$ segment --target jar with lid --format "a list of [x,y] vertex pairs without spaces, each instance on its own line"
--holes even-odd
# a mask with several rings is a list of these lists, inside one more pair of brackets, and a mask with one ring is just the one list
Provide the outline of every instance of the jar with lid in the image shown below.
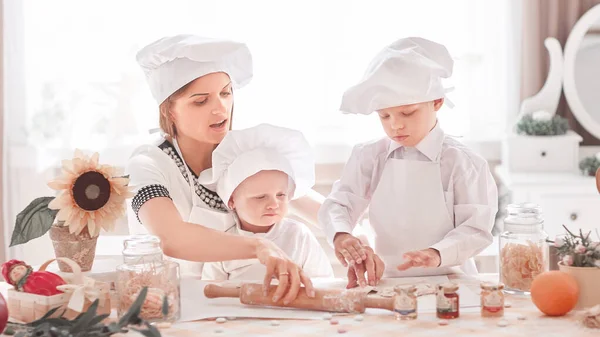
[[443,319],[454,319],[459,317],[459,295],[457,292],[459,288],[458,284],[452,283],[446,283],[437,285],[436,300],[436,307],[437,317]]
[[[163,252],[160,248],[160,241],[157,237],[150,235],[137,235],[127,238],[124,242],[123,256],[124,264],[117,266],[117,280],[116,284],[117,298],[117,314],[120,319],[129,309],[131,305],[139,295],[143,288],[147,288],[147,295],[140,312],[140,317],[151,322],[174,322],[180,318],[180,272],[178,263],[164,258]],[[166,315],[163,313],[166,307]]]
[[399,320],[413,320],[417,318],[417,304],[416,287],[412,285],[398,285],[394,287],[393,307],[396,319]]
[[481,317],[502,317],[504,314],[504,292],[503,294],[504,285],[501,283],[482,282],[480,286],[481,286]]
[[500,282],[505,285],[504,291],[514,294],[529,294],[532,281],[538,275],[548,270],[548,254],[547,235],[543,229],[544,223],[541,209],[537,204],[529,203],[507,205],[507,217],[504,220],[504,232],[499,236],[500,259],[499,268]]

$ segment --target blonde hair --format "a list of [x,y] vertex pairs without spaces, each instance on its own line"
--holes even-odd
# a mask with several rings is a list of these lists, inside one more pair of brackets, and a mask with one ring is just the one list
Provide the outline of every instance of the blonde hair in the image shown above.
[[[191,85],[192,81],[179,89],[172,94],[159,105],[159,126],[162,131],[166,134],[172,137],[177,137],[177,130],[170,113],[172,107],[173,101],[179,98],[187,88]],[[232,105],[231,114],[229,123],[231,124],[229,130],[233,129],[232,128],[233,116],[233,103]]]

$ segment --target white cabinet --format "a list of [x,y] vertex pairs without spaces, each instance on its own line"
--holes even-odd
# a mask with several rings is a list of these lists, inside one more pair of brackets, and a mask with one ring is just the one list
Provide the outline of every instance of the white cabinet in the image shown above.
[[560,234],[564,233],[563,224],[572,231],[582,230],[585,232],[597,230],[600,226],[600,196],[596,188],[594,177],[583,176],[576,173],[537,173],[533,172],[523,173],[508,172],[507,168],[499,165],[496,169],[496,174],[500,181],[509,191],[509,203],[532,202],[539,204],[542,208],[545,223],[544,227],[551,239]]

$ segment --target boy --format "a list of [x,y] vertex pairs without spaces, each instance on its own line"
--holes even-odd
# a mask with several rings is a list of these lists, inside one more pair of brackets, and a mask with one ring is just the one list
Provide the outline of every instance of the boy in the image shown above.
[[[477,273],[472,257],[480,252],[492,242],[491,230],[497,207],[497,188],[486,161],[456,140],[446,137],[438,124],[436,114],[444,102],[445,91],[440,80],[452,74],[453,60],[444,46],[422,38],[405,38],[392,43],[379,53],[371,63],[361,82],[347,90],[342,99],[341,110],[345,113],[377,113],[387,137],[376,141],[355,146],[340,179],[334,185],[332,191],[319,211],[319,220],[335,250],[337,258],[345,265],[350,264],[349,287],[358,280],[361,286],[365,286],[364,271],[369,262],[363,245],[351,233],[360,217],[369,207],[369,221],[374,233],[374,252],[385,264],[384,277],[417,276],[449,273],[449,267],[460,265],[469,274]],[[374,285],[377,280],[371,266],[368,271],[369,284]]]
[[[287,212],[288,202],[304,195],[311,189],[314,183],[314,161],[311,149],[301,133],[297,131],[266,124],[262,124],[252,128],[230,131],[214,151],[212,159],[213,168],[202,173],[200,179],[207,183],[216,183],[216,192],[234,214],[236,225],[225,231],[241,235],[260,236],[272,241],[310,277],[333,277],[333,271],[329,260],[311,231],[304,224],[285,217]],[[238,260],[204,264],[202,279],[213,280],[262,280],[265,274],[265,267],[255,260]]]

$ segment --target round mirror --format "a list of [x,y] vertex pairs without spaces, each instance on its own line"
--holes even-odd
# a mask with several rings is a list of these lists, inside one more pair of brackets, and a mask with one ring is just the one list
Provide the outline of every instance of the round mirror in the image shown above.
[[600,140],[600,5],[596,5],[584,14],[574,26],[569,36],[564,49],[564,71],[563,90],[571,110],[581,125],[593,135]]

